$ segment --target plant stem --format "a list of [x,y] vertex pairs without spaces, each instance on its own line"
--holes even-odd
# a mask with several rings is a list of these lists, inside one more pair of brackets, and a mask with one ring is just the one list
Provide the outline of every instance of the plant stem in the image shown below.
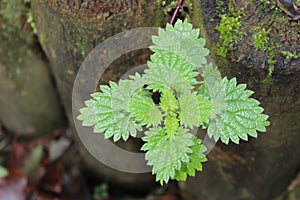
[[178,0],[178,3],[174,12],[170,21],[171,26],[172,25],[174,21],[179,9],[181,5],[183,0]]

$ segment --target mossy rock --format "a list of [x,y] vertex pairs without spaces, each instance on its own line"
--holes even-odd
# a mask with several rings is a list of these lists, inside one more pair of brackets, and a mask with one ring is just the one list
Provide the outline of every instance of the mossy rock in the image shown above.
[[27,20],[30,9],[23,1],[15,0],[6,0],[0,2],[0,89],[0,122],[5,128],[14,133],[27,136],[31,136],[51,133],[52,131],[65,125],[65,120],[62,111],[62,107],[53,83],[48,63],[41,51],[36,38],[30,25]]

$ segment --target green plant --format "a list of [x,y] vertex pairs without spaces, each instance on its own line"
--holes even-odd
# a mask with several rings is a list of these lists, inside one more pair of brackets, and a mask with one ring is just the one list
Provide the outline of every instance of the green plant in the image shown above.
[[237,10],[235,9],[236,5],[236,1],[232,0],[228,3],[228,7],[226,10],[224,7],[224,1],[220,1],[218,0],[217,3],[217,7],[218,7],[217,11],[221,20],[220,21],[219,25],[215,28],[219,33],[220,40],[219,41],[218,46],[217,53],[219,56],[226,57],[228,52],[233,50],[235,42],[236,42],[237,38],[243,34],[240,30],[240,29],[242,25],[241,20],[241,16],[245,14],[243,10]]
[[223,56],[221,57],[226,57],[228,50],[232,50],[233,48],[233,42],[239,33],[239,30],[241,26],[240,20],[240,16],[234,17],[229,16],[225,14],[223,15],[221,15],[221,19],[220,23],[216,28],[216,30],[218,30],[220,34],[220,43],[218,51],[217,50],[218,55]]
[[282,50],[280,53],[285,57],[284,63],[286,64],[292,60],[292,59],[296,59],[300,58],[300,53],[295,52],[287,51]]
[[103,198],[107,198],[109,197],[108,190],[108,184],[106,183],[102,183],[94,187],[93,195],[93,199],[96,200],[102,199]]
[[176,7],[177,3],[177,1],[175,0],[168,1],[162,0],[156,0],[156,3],[161,6],[165,8],[163,10],[165,15],[166,15],[170,12]]
[[269,42],[269,38],[267,34],[267,32],[264,27],[260,30],[259,31],[257,27],[256,32],[253,36],[254,43],[253,41],[253,43],[256,50],[262,49],[260,50],[266,50],[266,49],[268,46]]
[[37,35],[35,34],[37,34],[37,29],[34,19],[33,13],[31,9],[30,9],[27,14],[27,22],[30,26],[33,32],[33,34]]
[[274,57],[276,56],[275,52],[275,48],[272,46],[268,46],[270,47],[267,47],[268,54],[268,58],[267,62],[268,66],[268,76],[272,76],[273,70],[274,72],[275,65],[277,62],[276,58]]
[[[237,84],[236,79],[221,78],[220,72],[204,58],[209,54],[209,50],[205,47],[205,38],[199,38],[199,29],[193,29],[191,24],[185,21],[178,20],[174,26],[167,24],[166,29],[159,29],[158,36],[152,36],[153,45],[149,48],[154,52],[148,63],[149,67],[142,76],[137,73],[128,80],[121,80],[117,83],[111,82],[107,85],[100,85],[101,91],[92,94],[90,100],[85,101],[86,107],[80,109],[79,120],[83,120],[82,126],[93,126],[95,133],[104,133],[105,138],[112,138],[115,142],[121,139],[126,141],[130,136],[135,137],[138,130],[142,130],[143,126],[149,128],[142,139],[145,143],[140,150],[146,151],[147,164],[153,167],[152,171],[156,176],[156,180],[162,184],[167,183],[170,179],[185,180],[188,175],[195,176],[195,170],[202,170],[202,163],[207,160],[204,153],[206,149],[201,140],[189,132],[191,128],[198,127],[207,128],[208,135],[216,140],[220,139],[223,143],[227,144],[231,141],[238,144],[240,139],[248,141],[248,136],[257,137],[257,131],[266,132],[265,126],[269,126],[268,115],[262,114],[263,110],[258,101],[249,97],[254,93],[246,88],[246,84]],[[152,95],[154,91],[160,94],[159,103],[155,104]],[[195,79],[201,75],[202,81]]]

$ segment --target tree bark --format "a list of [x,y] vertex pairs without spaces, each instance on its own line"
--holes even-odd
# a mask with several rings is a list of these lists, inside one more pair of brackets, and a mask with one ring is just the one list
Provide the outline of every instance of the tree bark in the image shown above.
[[29,14],[29,10],[22,1],[15,0],[9,1],[1,1],[0,4],[0,121],[2,125],[12,132],[29,136],[41,134],[46,134],[64,125],[64,119],[60,103],[48,70],[48,64],[46,60],[40,52],[39,46],[30,24],[26,21]]
[[[76,74],[81,64],[90,51],[103,41],[111,36],[124,31],[139,27],[154,27],[164,25],[166,20],[162,8],[153,1],[145,1],[133,0],[127,1],[123,0],[119,1],[77,1],[73,0],[69,1],[58,0],[33,0],[31,3],[38,31],[38,35],[42,46],[47,56],[51,63],[53,73],[70,122],[75,132],[74,121],[72,114],[72,90]],[[141,189],[150,188],[154,183],[154,178],[150,173],[142,174],[131,174],[120,172],[105,166],[98,161],[89,154],[84,146],[78,139],[77,134],[75,134],[83,158],[89,169],[109,181],[121,184],[125,187],[136,189]],[[112,67],[104,77],[107,77],[106,81],[111,80],[115,81],[119,79],[121,75],[135,65],[136,59],[143,59],[144,54],[138,53],[139,57],[132,57],[134,53],[129,55],[130,59],[120,61],[116,61],[122,67]],[[90,141],[93,145],[101,150],[97,141]],[[125,144],[130,149],[131,144]]]
[[[282,12],[272,18],[272,10],[268,12],[263,10],[264,6],[259,3],[251,4],[246,0],[238,3],[246,3],[244,9],[246,15],[242,19],[242,30],[246,34],[243,39],[235,41],[233,50],[229,52],[226,59],[217,55],[218,33],[215,28],[219,23],[217,7],[219,1],[208,1],[204,0],[196,2],[202,15],[197,20],[205,23],[198,25],[203,28],[202,33],[206,34],[207,43],[211,50],[212,60],[218,64],[223,76],[236,77],[239,83],[247,83],[249,89],[255,91],[253,97],[257,98],[265,109],[265,113],[269,115],[271,124],[267,129],[267,133],[259,133],[257,139],[252,138],[247,142],[243,142],[239,145],[231,144],[227,146],[219,143],[208,156],[208,162],[204,164],[203,171],[197,174],[195,178],[189,178],[187,182],[180,183],[181,187],[185,193],[187,199],[223,199],[253,199],[257,200],[272,199],[278,196],[284,191],[300,169],[300,89],[300,58],[295,58],[285,62],[280,50],[296,50],[299,54],[299,25],[288,21],[288,17]],[[267,50],[257,50],[253,45],[253,39],[250,33],[258,27],[270,25],[268,31],[269,41],[282,41],[290,37],[290,41],[286,41],[275,48],[275,56],[276,62],[274,71],[270,77],[267,61],[269,56]],[[231,1],[224,1],[225,9]],[[258,21],[259,18],[261,23],[249,23]]]

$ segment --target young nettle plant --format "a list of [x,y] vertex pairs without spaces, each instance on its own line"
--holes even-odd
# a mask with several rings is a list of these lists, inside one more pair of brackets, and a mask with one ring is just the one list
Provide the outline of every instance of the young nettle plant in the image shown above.
[[[105,138],[112,138],[115,142],[121,139],[125,141],[131,136],[136,137],[137,131],[141,131],[143,126],[148,128],[142,139],[145,143],[140,150],[146,151],[147,164],[153,167],[152,171],[156,176],[156,180],[163,184],[172,179],[184,181],[188,176],[194,176],[196,170],[202,170],[202,162],[208,161],[205,155],[206,148],[200,140],[189,131],[196,127],[207,128],[208,135],[216,141],[220,139],[223,143],[227,144],[231,141],[238,144],[240,139],[247,141],[249,136],[257,137],[257,131],[265,132],[269,124],[267,115],[262,114],[263,110],[256,99],[250,98],[253,92],[246,89],[246,84],[237,84],[235,77],[229,81],[226,77],[222,79],[220,73],[211,63],[207,63],[206,57],[210,52],[205,46],[205,38],[199,38],[199,29],[193,29],[191,24],[185,21],[178,20],[174,26],[167,24],[166,29],[159,29],[158,36],[152,36],[153,45],[149,48],[154,52],[147,64],[149,68],[145,70],[143,76],[137,73],[128,80],[121,80],[117,83],[111,82],[107,85],[100,85],[100,92],[93,93],[91,99],[85,102],[86,107],[80,109],[79,120],[83,120],[82,126],[93,126],[94,133],[104,133]],[[153,92],[160,92],[159,104],[154,103]],[[196,77],[203,79],[199,82]]]

